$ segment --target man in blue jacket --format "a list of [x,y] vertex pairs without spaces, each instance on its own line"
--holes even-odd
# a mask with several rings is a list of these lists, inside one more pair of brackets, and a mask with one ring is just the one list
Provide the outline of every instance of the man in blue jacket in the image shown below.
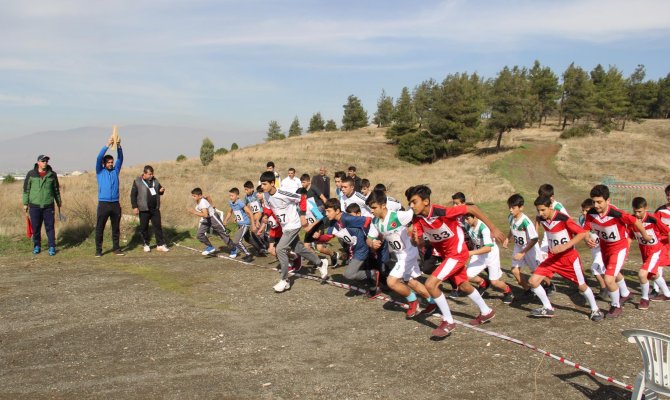
[[96,164],[96,169],[98,189],[98,200],[96,234],[96,257],[102,256],[102,246],[104,229],[108,219],[111,219],[113,248],[112,246],[112,252],[117,255],[121,256],[125,255],[122,251],[119,244],[120,234],[121,209],[119,201],[119,175],[123,161],[123,154],[119,139],[117,146],[117,160],[115,165],[113,156],[106,154],[109,148],[113,143],[111,136],[106,145],[100,151],[97,157]]

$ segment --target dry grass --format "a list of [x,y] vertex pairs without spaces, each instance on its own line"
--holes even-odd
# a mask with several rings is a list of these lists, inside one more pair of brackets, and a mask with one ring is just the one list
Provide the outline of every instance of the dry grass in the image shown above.
[[595,183],[600,182],[605,175],[610,175],[619,180],[630,181],[663,182],[670,182],[670,120],[648,120],[641,123],[629,123],[623,132],[617,131],[588,137],[562,140],[562,148],[559,153],[556,162],[557,168],[574,186],[588,190]]
[[[166,188],[166,194],[162,199],[163,225],[189,229],[196,226],[197,220],[184,210],[193,207],[190,190],[197,186],[214,196],[215,203],[221,208],[227,199],[229,189],[234,186],[241,189],[244,181],[250,180],[256,183],[268,160],[273,160],[284,177],[289,166],[297,169],[299,175],[303,173],[316,174],[320,166],[325,166],[330,176],[337,170],[346,170],[349,165],[355,165],[361,177],[368,178],[374,184],[382,182],[389,188],[389,195],[403,200],[404,190],[409,186],[421,183],[429,184],[435,193],[434,200],[439,203],[449,203],[452,192],[463,191],[474,203],[503,201],[516,190],[508,180],[491,172],[490,164],[510,153],[483,155],[470,154],[437,162],[431,165],[416,166],[399,160],[395,157],[395,147],[386,143],[383,129],[370,127],[350,132],[318,133],[247,147],[218,157],[207,167],[203,167],[197,157],[178,163],[172,161],[153,164],[158,178]],[[621,180],[670,182],[670,121],[651,120],[640,124],[629,124],[625,132],[559,141],[562,145],[556,161],[558,171],[576,187],[585,190],[602,179],[603,175],[612,175]],[[77,177],[68,177],[61,180],[65,213],[69,218],[67,224],[60,227],[74,229],[94,225],[97,190],[95,175],[90,173]],[[21,202],[22,182],[0,185],[0,235],[19,235],[25,232]],[[560,133],[555,124],[551,123],[541,128],[531,128],[505,135],[503,141],[504,148],[513,149],[528,141],[557,141]],[[129,196],[133,178],[141,173],[142,166],[125,166],[121,175],[121,200],[124,213],[131,214]],[[128,214],[124,219],[126,228],[134,217]],[[480,147],[491,147],[495,145],[492,140]],[[96,153],[93,148],[89,155],[92,163]],[[124,234],[131,234],[131,230],[125,229]]]
[[[318,133],[247,147],[218,157],[208,166],[204,168],[196,157],[179,163],[172,161],[153,164],[157,177],[166,188],[161,207],[164,225],[185,228],[196,227],[197,219],[184,211],[193,206],[189,191],[196,186],[213,195],[216,203],[221,208],[227,198],[229,189],[234,186],[241,189],[244,181],[251,180],[256,183],[268,160],[273,160],[283,177],[289,167],[295,167],[299,175],[306,172],[312,175],[317,173],[320,166],[325,166],[330,176],[337,170],[346,170],[349,165],[355,165],[361,177],[367,178],[374,184],[382,182],[388,187],[390,195],[402,199],[405,189],[409,186],[421,183],[429,184],[435,193],[435,200],[440,203],[451,201],[451,194],[457,191],[464,191],[472,201],[502,201],[514,190],[509,183],[490,172],[489,165],[503,155],[466,155],[428,165],[417,166],[398,160],[395,156],[395,147],[386,143],[383,129],[371,127],[351,132]],[[64,212],[69,218],[67,224],[88,224],[95,213],[97,190],[95,175],[91,173],[76,177],[62,178]],[[21,182],[11,185],[0,185],[0,235],[16,235],[24,232],[21,204]],[[121,176],[121,200],[124,213],[131,214],[129,196],[133,178],[141,173],[141,166],[124,166]],[[94,148],[90,154],[91,162],[96,155]],[[331,189],[334,195],[334,182]],[[124,149],[128,152],[134,149]]]

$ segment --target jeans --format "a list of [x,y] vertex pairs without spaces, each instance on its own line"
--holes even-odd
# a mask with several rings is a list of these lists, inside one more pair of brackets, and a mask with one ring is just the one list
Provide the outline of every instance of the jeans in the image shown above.
[[56,247],[55,237],[54,220],[55,222],[54,211],[54,206],[42,208],[36,207],[29,207],[29,214],[33,231],[33,240],[34,246],[41,246],[41,232],[42,224],[44,223],[45,228],[48,240],[49,247]]

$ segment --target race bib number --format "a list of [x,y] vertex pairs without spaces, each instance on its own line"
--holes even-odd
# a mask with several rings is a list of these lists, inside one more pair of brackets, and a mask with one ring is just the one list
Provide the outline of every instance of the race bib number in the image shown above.
[[595,242],[598,246],[600,244],[600,240],[597,234],[593,232],[590,232],[589,234],[589,238]]
[[150,189],[149,187],[150,194],[153,196],[155,196],[157,193],[155,189],[156,188],[151,187]]
[[405,250],[405,246],[401,236],[399,233],[393,233],[386,235],[385,238],[387,241],[390,249],[394,252],[400,252],[404,250]]
[[454,234],[445,224],[441,224],[443,225],[436,229],[424,229],[424,233],[428,238],[430,242],[441,242],[451,238]]
[[341,229],[343,230],[338,230],[335,235],[339,238],[343,240],[346,244],[351,245],[356,245],[357,243],[357,238],[349,233],[347,229]]
[[233,212],[235,216],[236,221],[238,222],[242,222],[244,218],[242,212],[239,210],[234,210]]
[[618,228],[615,226],[601,226],[592,224],[592,228],[599,238],[601,240],[607,242],[616,242],[622,239],[621,238]]
[[526,246],[526,239],[525,235],[523,236],[519,236],[516,234],[514,234],[514,241],[516,245],[521,246]]
[[634,234],[637,240],[640,245],[650,246],[654,246],[658,243],[658,239],[653,229],[647,229],[646,231],[649,236],[651,236],[651,240],[648,241],[643,238],[640,232],[634,230]]
[[253,201],[248,204],[253,214],[259,213],[261,212],[260,203],[259,205],[258,201]]
[[274,216],[270,216],[269,218],[268,216],[268,225],[273,229],[278,227],[278,223]]
[[563,230],[559,232],[546,232],[546,236],[548,241],[549,248],[551,249],[559,245],[568,243],[570,240],[567,230]]

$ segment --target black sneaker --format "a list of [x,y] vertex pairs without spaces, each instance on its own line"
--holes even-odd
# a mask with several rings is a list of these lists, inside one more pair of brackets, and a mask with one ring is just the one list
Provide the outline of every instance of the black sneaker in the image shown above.
[[246,262],[250,262],[254,260],[254,257],[250,254],[246,255],[241,259]]
[[458,298],[463,296],[463,294],[457,289],[453,289],[448,296],[449,298],[454,299]]
[[514,298],[514,296],[512,292],[511,291],[509,292],[504,294],[503,296],[503,300],[502,300],[504,304],[510,304],[513,302]]
[[533,291],[532,289],[529,289],[524,292],[524,297],[526,298],[533,299],[537,297],[537,296]]
[[121,249],[117,249],[112,251],[113,254],[119,256],[125,256],[125,254]]
[[556,288],[554,284],[552,283],[550,283],[550,285],[544,287],[545,291],[547,295],[548,296],[556,292]]
[[102,257],[102,251],[96,251],[95,256],[97,258]]
[[481,286],[479,286],[476,288],[480,295],[483,296],[486,292],[489,286],[487,285],[483,287]]

